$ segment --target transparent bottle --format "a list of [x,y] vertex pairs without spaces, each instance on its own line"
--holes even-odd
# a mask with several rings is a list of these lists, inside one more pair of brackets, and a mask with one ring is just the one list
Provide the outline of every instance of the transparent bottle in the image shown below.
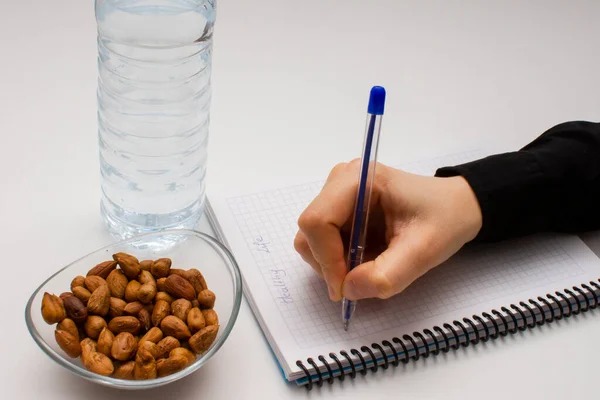
[[210,84],[211,70],[212,36],[216,10],[216,0],[96,0],[95,5],[98,34],[98,124],[101,179],[101,213],[111,233],[117,238],[126,238],[144,232],[170,228],[191,228],[196,225],[204,210],[211,88]]

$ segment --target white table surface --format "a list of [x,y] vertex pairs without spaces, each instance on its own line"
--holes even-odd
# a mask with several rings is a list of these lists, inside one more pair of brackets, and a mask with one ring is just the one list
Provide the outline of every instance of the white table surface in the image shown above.
[[[221,0],[219,4],[215,43],[213,112],[210,151],[210,182],[251,182],[261,178],[284,181],[326,172],[333,164],[356,156],[363,131],[366,94],[371,84],[384,84],[389,93],[380,160],[389,163],[486,145],[498,149],[517,149],[557,122],[575,119],[597,120],[600,107],[600,1],[522,1],[278,0]],[[285,383],[246,301],[229,340],[205,368],[180,382],[149,392],[119,392],[78,379],[46,357],[29,336],[22,316],[27,298],[40,282],[61,266],[112,241],[100,220],[96,118],[96,37],[92,0],[6,1],[0,8],[0,164],[1,177],[0,209],[3,282],[0,300],[2,359],[0,363],[1,399],[46,399],[184,399],[401,398],[446,399],[557,398],[597,398],[597,368],[600,321],[597,311],[535,330],[331,386],[310,392]],[[201,229],[211,231],[204,220]]]

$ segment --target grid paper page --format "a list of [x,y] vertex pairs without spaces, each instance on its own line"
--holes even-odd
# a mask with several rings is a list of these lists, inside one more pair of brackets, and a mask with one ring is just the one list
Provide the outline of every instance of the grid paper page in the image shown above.
[[[303,349],[355,339],[516,293],[535,287],[539,287],[581,274],[583,270],[562,247],[560,238],[543,241],[528,238],[513,242],[509,253],[504,246],[490,245],[469,248],[428,273],[400,294],[384,301],[364,300],[360,302],[352,322],[352,329],[345,333],[341,323],[341,305],[328,300],[326,285],[299,256],[293,248],[293,240],[297,230],[297,218],[322,187],[322,181],[227,199],[227,204],[249,249],[274,302],[298,347]],[[423,174],[432,174],[437,166],[464,162],[474,155],[465,153],[459,156],[406,165],[402,169]]]

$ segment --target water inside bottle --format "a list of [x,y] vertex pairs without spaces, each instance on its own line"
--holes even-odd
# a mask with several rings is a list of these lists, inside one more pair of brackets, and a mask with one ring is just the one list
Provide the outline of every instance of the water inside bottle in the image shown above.
[[149,231],[168,228],[194,228],[204,210],[205,184],[211,91],[210,84],[212,41],[212,31],[215,18],[214,1],[156,0],[96,0],[96,11],[98,30],[98,122],[102,194],[101,211],[112,235],[122,238]]

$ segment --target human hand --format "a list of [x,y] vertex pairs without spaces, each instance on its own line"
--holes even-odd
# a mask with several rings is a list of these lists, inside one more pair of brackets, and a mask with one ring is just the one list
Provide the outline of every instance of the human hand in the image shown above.
[[331,172],[322,190],[301,215],[298,220],[299,230],[294,241],[295,249],[301,256],[327,283],[331,300],[339,301],[343,296],[351,300],[366,298],[388,298],[399,293],[418,278],[456,253],[462,246],[476,237],[482,225],[482,216],[478,201],[467,181],[462,177],[441,178],[415,175],[380,164],[376,164],[371,201],[365,259],[363,263],[348,273],[346,265],[346,248],[352,223],[360,162],[356,160],[350,163],[339,164]]

